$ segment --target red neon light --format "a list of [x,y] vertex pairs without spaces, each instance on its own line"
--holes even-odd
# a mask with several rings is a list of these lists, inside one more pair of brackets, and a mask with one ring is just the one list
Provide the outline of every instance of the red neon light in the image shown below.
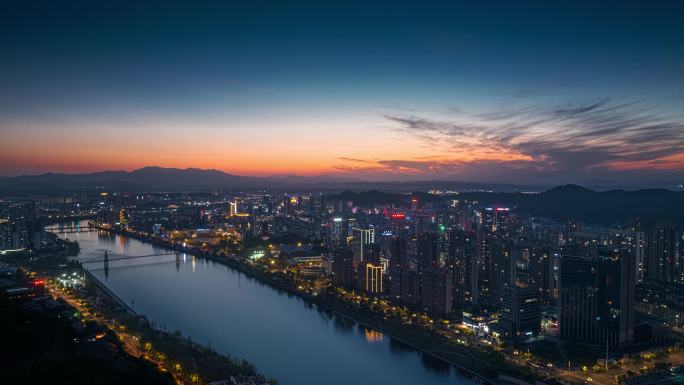
[[45,283],[45,281],[41,279],[37,279],[33,281],[33,285],[36,286],[44,285]]

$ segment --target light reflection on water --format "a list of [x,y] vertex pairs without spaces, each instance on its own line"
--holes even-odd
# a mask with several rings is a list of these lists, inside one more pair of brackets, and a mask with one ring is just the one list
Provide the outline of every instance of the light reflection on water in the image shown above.
[[[109,262],[109,270],[106,278],[103,263],[87,263],[87,268],[127,303],[133,303],[135,310],[169,331],[179,330],[199,343],[208,344],[218,352],[249,360],[266,376],[276,378],[280,384],[288,385],[407,384],[473,384],[471,380],[462,377],[449,365],[419,352],[376,331],[360,326],[355,322],[333,314],[290,294],[276,290],[223,265],[211,261],[182,254],[178,261],[174,255],[158,256]],[[165,253],[164,249],[135,240],[107,233],[90,232],[66,234],[68,238],[78,240],[81,246],[81,253],[77,259],[84,261],[103,256],[105,250],[111,255],[135,256]]]

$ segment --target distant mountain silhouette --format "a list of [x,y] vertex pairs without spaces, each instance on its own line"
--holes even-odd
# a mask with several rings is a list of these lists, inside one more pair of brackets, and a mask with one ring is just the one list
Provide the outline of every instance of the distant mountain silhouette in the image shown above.
[[[60,194],[72,192],[114,191],[125,192],[205,192],[219,189],[230,190],[269,189],[316,191],[332,193],[328,198],[354,202],[358,206],[391,205],[400,206],[409,205],[409,196],[405,194],[413,191],[413,196],[424,202],[452,199],[476,200],[486,204],[497,204],[515,207],[522,213],[550,218],[561,221],[575,219],[598,224],[612,224],[639,217],[644,224],[650,224],[663,219],[684,226],[684,192],[661,189],[646,189],[631,191],[618,190],[596,191],[576,185],[558,186],[539,193],[524,193],[516,191],[540,191],[540,186],[523,186],[451,181],[373,182],[355,181],[331,176],[319,177],[304,177],[293,175],[270,177],[255,177],[234,175],[212,169],[145,167],[132,171],[106,171],[80,174],[48,173],[34,176],[0,177],[0,195],[19,195]],[[459,194],[445,197],[424,192],[431,189],[467,191]],[[494,190],[507,192],[466,192],[474,190]]]
[[108,171],[78,174],[50,173],[32,176],[22,176],[6,178],[0,178],[0,192],[5,194],[50,193],[103,190],[113,191],[203,191],[221,188],[236,188],[255,187],[261,184],[267,184],[261,178],[237,176],[216,170],[206,170],[191,168],[185,169],[154,167],[146,167],[129,172],[125,171]]
[[674,223],[680,226],[684,226],[684,192],[661,189],[648,189],[632,191],[614,190],[598,192],[576,185],[566,185],[553,188],[540,194],[472,193],[466,193],[459,196],[465,199],[474,199],[487,204],[500,204],[514,206],[520,211],[530,215],[550,218],[561,221],[573,219],[591,223],[608,225],[625,222],[638,217],[643,225],[649,226],[659,221],[666,221]]
[[[418,192],[411,195],[423,201],[434,201],[440,199],[474,200],[486,205],[497,205],[513,207],[523,214],[553,219],[558,221],[579,220],[592,224],[609,225],[624,223],[638,217],[643,226],[649,226],[661,221],[667,221],[684,228],[684,192],[680,192],[661,189],[649,189],[633,191],[614,190],[599,192],[576,185],[557,186],[539,194],[511,193],[470,192],[444,197]],[[328,196],[329,200],[353,201],[356,206],[371,207],[377,205],[393,204],[397,206],[407,206],[410,202],[406,195],[373,191],[356,193],[349,191]]]
[[493,188],[506,191],[515,191],[519,189],[536,189],[540,187],[452,181],[372,182],[330,175],[311,176],[285,175],[266,177],[239,176],[212,169],[208,170],[192,168],[183,169],[156,167],[145,167],[132,171],[106,171],[80,174],[50,173],[12,177],[0,177],[0,195],[58,194],[63,193],[101,190],[127,192],[166,191],[211,191],[217,189],[305,189],[309,191],[322,191],[335,192],[347,190],[365,191],[374,189],[388,191],[412,191],[435,188],[454,189],[472,189]]

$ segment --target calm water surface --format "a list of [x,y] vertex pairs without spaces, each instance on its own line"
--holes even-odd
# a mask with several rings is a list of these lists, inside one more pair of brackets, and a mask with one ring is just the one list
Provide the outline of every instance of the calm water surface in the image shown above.
[[[402,385],[459,384],[470,385],[475,382],[461,376],[456,369],[377,332],[369,330],[353,322],[319,309],[297,297],[276,290],[224,265],[183,254],[178,265],[173,255],[120,261],[111,261],[107,275],[101,263],[85,264],[92,273],[138,312],[168,331],[180,330],[183,334],[222,353],[247,360],[254,364],[260,373],[278,380],[282,385],[316,385],[385,384]],[[121,256],[133,256],[163,253],[164,249],[128,237],[96,232],[81,232],[61,235],[70,239],[79,241],[81,249],[78,259],[83,261],[102,256],[107,249],[111,259]]]

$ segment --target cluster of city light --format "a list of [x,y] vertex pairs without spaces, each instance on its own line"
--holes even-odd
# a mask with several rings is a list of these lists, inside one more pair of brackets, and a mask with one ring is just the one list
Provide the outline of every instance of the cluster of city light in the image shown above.
[[259,260],[265,256],[265,252],[262,250],[255,250],[249,255],[249,259],[253,261]]
[[78,287],[83,285],[84,283],[83,279],[75,272],[70,274],[64,273],[60,276],[55,279],[60,284],[65,287]]

